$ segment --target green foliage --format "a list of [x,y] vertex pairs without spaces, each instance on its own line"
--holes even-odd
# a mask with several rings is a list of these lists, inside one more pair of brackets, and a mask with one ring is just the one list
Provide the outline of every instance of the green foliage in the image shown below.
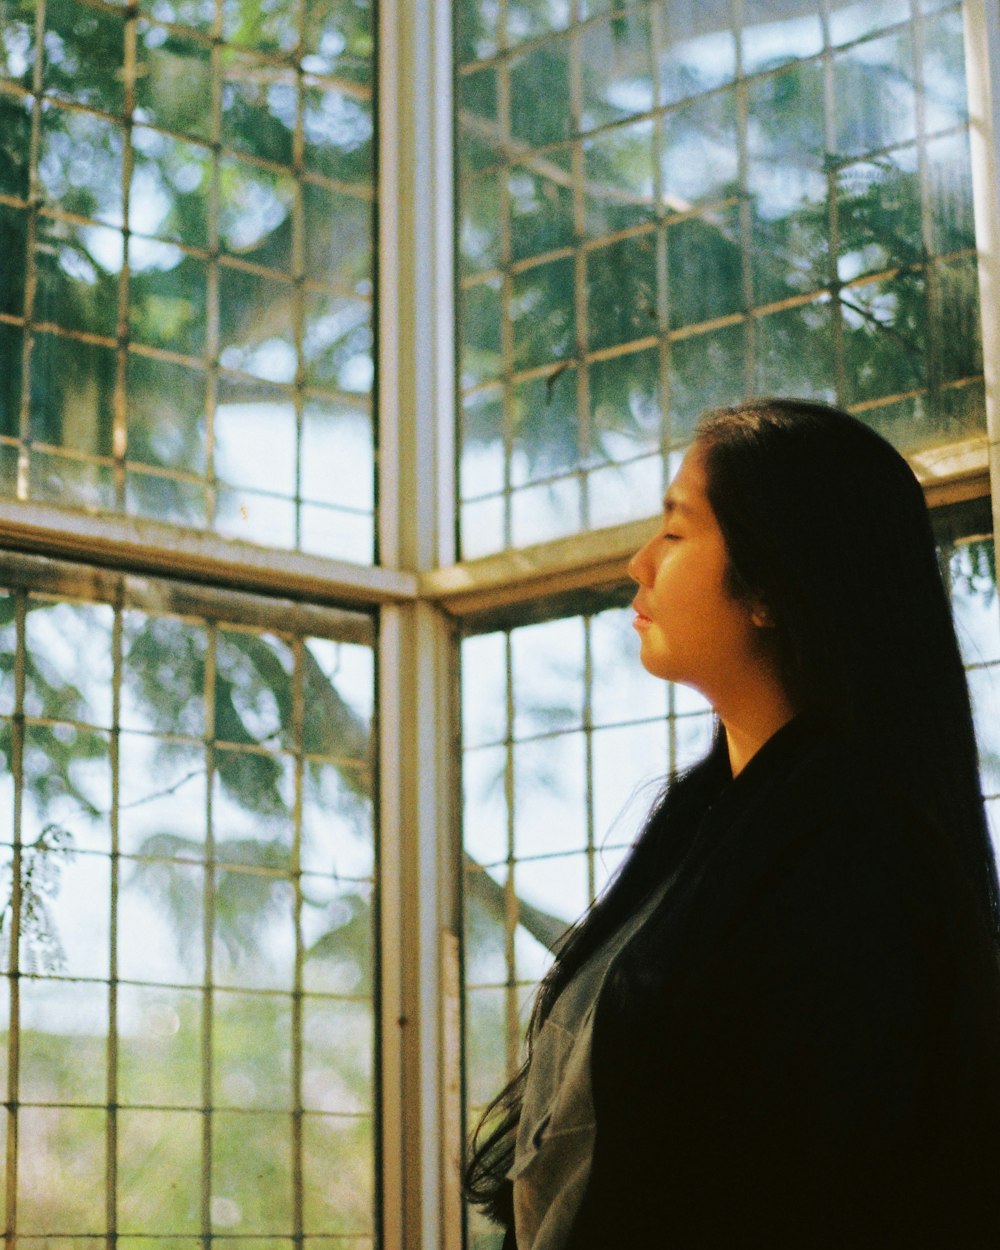
[[[586,245],[586,333],[573,317],[580,304],[580,271],[571,260],[556,260],[516,272],[510,310],[483,284],[466,289],[462,303],[463,366],[469,383],[501,376],[498,324],[508,314],[513,324],[514,367],[555,366],[559,381],[517,419],[517,448],[540,471],[557,460],[564,472],[581,463],[585,414],[558,400],[566,368],[589,352],[813,294],[815,304],[754,316],[756,370],[727,369],[725,393],[718,393],[719,369],[708,365],[716,331],[671,343],[671,395],[657,397],[665,422],[687,435],[694,410],[773,390],[836,398],[851,405],[927,389],[916,409],[886,408],[882,431],[906,450],[963,437],[984,422],[982,399],[956,404],[941,383],[975,377],[981,371],[975,266],[935,260],[952,247],[971,247],[966,221],[968,143],[961,133],[930,148],[930,178],[921,173],[911,120],[915,78],[909,44],[886,39],[862,55],[838,58],[839,126],[828,123],[821,62],[809,59],[748,83],[747,171],[744,183],[712,182],[711,163],[719,150],[737,141],[728,116],[727,91],[695,98],[664,114],[669,139],[662,155],[642,123],[583,138],[587,221],[583,233],[573,211],[569,122],[574,114],[562,40],[511,54],[513,152],[505,153],[499,129],[495,65],[460,77],[463,241],[468,271],[487,269],[500,234],[497,185],[507,184],[511,260],[521,262],[558,247]],[[662,156],[665,186],[684,185],[717,201],[728,195],[746,206],[699,207],[698,199],[667,196],[665,286],[653,231],[598,247],[599,235],[655,221],[655,164]],[[460,55],[473,61],[494,39],[495,8],[471,0],[459,8]],[[645,431],[630,414],[630,378],[624,368],[602,390],[601,404],[618,414],[618,430],[637,441]],[[961,50],[948,38],[934,57],[934,107],[951,107],[948,83],[961,81]],[[468,447],[496,441],[495,409],[480,404],[471,410],[462,434]],[[626,37],[612,22],[612,37]]]
[[[66,961],[65,951],[52,915],[51,906],[59,891],[61,866],[73,858],[73,835],[66,830],[54,825],[45,826],[34,842],[21,848],[18,906],[19,963],[22,972],[52,974],[64,969]],[[5,898],[0,916],[0,950],[4,968],[10,966],[13,937],[15,890],[12,863],[5,867],[0,885],[0,896]]]

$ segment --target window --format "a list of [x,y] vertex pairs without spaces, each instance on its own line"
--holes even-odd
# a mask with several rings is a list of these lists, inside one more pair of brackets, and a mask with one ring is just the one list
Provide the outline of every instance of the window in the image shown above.
[[878,4],[679,0],[624,5],[494,4],[459,3],[458,68],[463,551],[468,557],[632,519],[660,492],[667,457],[687,443],[694,421],[704,408],[753,394],[792,393],[836,401],[869,420],[907,452],[984,435],[985,423],[961,5],[927,0]]
[[989,101],[1000,97],[1000,20],[984,0],[871,4],[567,0],[282,0],[4,0],[0,15],[0,871],[6,1230],[21,1250],[52,1240],[146,1242],[330,1250],[486,1250],[492,1235],[463,1211],[455,1169],[466,1121],[516,1060],[522,1011],[557,931],[595,894],[627,848],[650,793],[630,794],[700,751],[711,723],[697,699],[639,678],[623,633],[623,571],[702,407],[770,388],[835,397],[887,432],[910,456],[936,509],[981,722],[985,784],[998,808],[995,670],[1000,663],[987,449],[995,439],[1000,325],[983,276],[994,282],[1000,213],[989,169],[999,154]]
[[55,502],[210,530],[268,545],[369,562],[373,559],[373,34],[368,4],[264,4],[160,0],[131,9],[85,0],[13,1],[4,10],[0,94],[4,140],[0,217],[6,263],[0,312],[5,364],[0,432],[0,492],[16,499]]
[[5,568],[2,716],[0,730],[5,769],[2,933],[10,990],[9,1112],[8,1185],[16,1178],[16,1230],[28,1239],[115,1229],[121,1238],[256,1237],[322,1236],[325,1247],[371,1245],[374,1217],[372,706],[374,633],[370,617],[116,576],[81,577],[79,570],[24,560]]

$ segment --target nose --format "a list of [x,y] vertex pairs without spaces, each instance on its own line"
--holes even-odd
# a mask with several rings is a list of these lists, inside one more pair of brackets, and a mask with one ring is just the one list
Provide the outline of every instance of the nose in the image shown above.
[[629,559],[626,568],[628,576],[639,585],[649,584],[648,571],[648,553],[650,544],[648,542]]

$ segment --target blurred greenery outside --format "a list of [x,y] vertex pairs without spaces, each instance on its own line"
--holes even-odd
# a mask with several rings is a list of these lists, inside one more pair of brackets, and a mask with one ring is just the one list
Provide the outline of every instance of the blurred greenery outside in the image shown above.
[[[18,1235],[99,1235],[105,1230],[109,1101],[116,1103],[117,1217],[121,1234],[199,1236],[206,1209],[213,1231],[235,1237],[348,1236],[350,1246],[368,1246],[374,1229],[374,873],[371,734],[374,670],[367,618],[352,617],[353,641],[293,636],[177,616],[23,593],[0,596],[0,750],[3,754],[0,927],[5,968],[19,968]],[[12,949],[14,778],[22,776],[17,952]],[[111,951],[115,949],[115,1038],[109,1038]],[[23,702],[16,703],[18,666],[23,669]],[[4,1046],[0,1066],[6,1089],[8,1050]],[[116,751],[120,780],[112,806]],[[114,824],[120,858],[110,856]]]
[[290,0],[219,0],[222,43],[214,43],[215,4],[208,0],[156,0],[129,12],[118,6],[50,0],[40,33],[32,0],[3,0],[0,17],[0,238],[5,260],[0,282],[0,346],[5,364],[0,390],[0,493],[208,529],[275,547],[294,547],[371,564],[373,556],[374,462],[371,399],[373,372],[373,25],[369,0],[312,0],[302,11]]
[[463,554],[471,556],[645,515],[671,452],[685,446],[701,411],[754,394],[801,394],[847,404],[908,453],[984,435],[985,428],[961,6],[902,0],[831,4],[825,41],[818,7],[796,0],[742,5],[743,29],[736,28],[729,0],[671,0],[637,5],[588,4],[578,24],[559,0],[532,0],[502,9],[488,0],[462,0],[458,7],[460,330]]
[[[122,1237],[199,1237],[206,1226],[248,1247],[298,1232],[365,1250],[374,1238],[374,1138],[372,645],[305,639],[157,614],[21,594],[0,599],[0,749],[4,757],[0,927],[5,967],[19,970],[17,1235],[104,1235],[112,1197]],[[56,0],[0,0],[0,494],[152,519],[368,563],[373,559],[374,457],[372,427],[373,15],[368,0],[152,0],[134,8]]]

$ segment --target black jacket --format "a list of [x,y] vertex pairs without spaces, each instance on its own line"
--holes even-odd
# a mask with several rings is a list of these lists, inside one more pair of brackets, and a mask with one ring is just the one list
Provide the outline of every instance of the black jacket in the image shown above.
[[702,822],[692,855],[694,867],[615,961],[598,1001],[593,1042],[592,1076],[597,1128],[591,1179],[567,1250],[857,1250],[974,1250],[1000,1246],[1000,967],[994,942],[947,838],[904,801],[884,792],[875,769],[800,721],[782,731],[757,754]]

